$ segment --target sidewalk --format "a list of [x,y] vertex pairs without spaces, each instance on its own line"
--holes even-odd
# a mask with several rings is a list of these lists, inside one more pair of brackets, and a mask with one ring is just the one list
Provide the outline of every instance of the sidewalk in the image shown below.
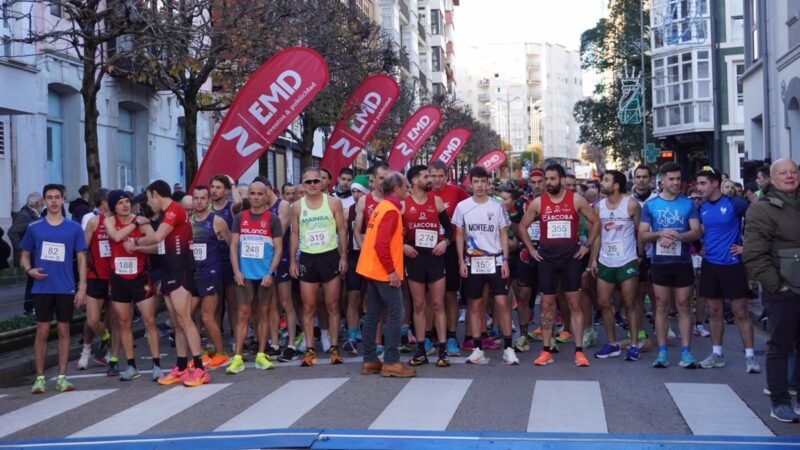
[[15,286],[0,287],[0,320],[3,320],[11,318],[17,315],[23,315],[23,310],[25,286],[24,284],[14,285]]

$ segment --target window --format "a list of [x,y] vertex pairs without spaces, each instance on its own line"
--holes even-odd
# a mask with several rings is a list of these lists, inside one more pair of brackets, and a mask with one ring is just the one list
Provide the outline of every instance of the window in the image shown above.
[[441,83],[433,83],[432,87],[434,96],[440,96],[444,94],[445,93],[443,84]]
[[745,66],[743,62],[738,62],[740,63],[735,63],[736,83],[736,89],[737,105],[743,105],[743,87],[742,76],[745,70]]
[[64,121],[62,96],[52,90],[48,92],[48,110],[46,140],[46,161],[49,182],[63,184],[63,161],[62,157],[63,151],[63,125]]
[[57,3],[52,3],[49,8],[49,10],[50,14],[54,16],[61,17],[62,13],[61,5]]
[[758,0],[748,0],[751,20],[751,49],[752,61],[756,61],[760,58],[759,49],[759,23],[758,4]]
[[178,123],[178,127],[176,143],[176,151],[177,173],[176,181],[180,182],[184,186],[186,186],[185,179],[185,155],[184,151],[185,127],[183,123],[183,118],[179,118]]
[[120,106],[119,113],[117,135],[117,172],[119,184],[122,188],[127,185],[134,186],[134,113]]
[[690,51],[665,57],[653,59],[653,87],[655,124],[656,128],[689,125],[700,121],[702,114],[695,110],[697,100],[710,100],[711,92],[710,53],[706,50]]
[[432,71],[437,72],[442,72],[441,56],[442,48],[438,46],[433,46],[431,49],[431,61]]
[[6,128],[6,122],[2,121],[0,121],[0,158],[5,158],[6,150],[6,142],[5,138],[6,132],[5,134]]
[[292,183],[295,184],[299,183],[301,179],[301,158],[298,156],[293,156],[293,172]]
[[738,0],[734,0],[727,3],[731,8],[730,12],[731,24],[730,42],[740,43],[743,41],[744,33],[744,19],[743,12],[744,2]]
[[441,35],[441,14],[440,10],[436,9],[431,9],[431,35]]

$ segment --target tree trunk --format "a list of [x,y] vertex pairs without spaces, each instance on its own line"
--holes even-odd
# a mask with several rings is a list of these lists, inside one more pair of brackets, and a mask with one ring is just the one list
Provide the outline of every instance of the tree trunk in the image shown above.
[[[90,192],[94,192],[102,187],[102,178],[100,161],[99,157],[98,126],[97,122],[99,114],[96,102],[98,88],[96,85],[96,65],[84,59],[81,93],[84,105],[84,140],[86,156],[86,165],[88,177],[88,184]],[[96,54],[96,48],[91,48],[87,45],[85,52],[86,55],[92,55]]]
[[[196,95],[194,96],[187,96],[184,106],[184,147],[183,145],[184,159],[185,179],[188,186],[194,184],[194,179],[198,169],[197,146],[197,123],[198,111]],[[209,180],[196,180],[198,184],[206,184]]]
[[307,117],[303,117],[303,124],[302,139],[299,144],[301,155],[301,159],[302,169],[313,166],[313,159],[312,155],[314,142],[314,133],[317,128],[316,122]]

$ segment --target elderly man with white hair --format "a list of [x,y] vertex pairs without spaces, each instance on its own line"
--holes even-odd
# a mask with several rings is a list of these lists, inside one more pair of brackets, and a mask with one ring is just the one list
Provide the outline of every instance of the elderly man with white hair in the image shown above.
[[766,185],[759,199],[750,206],[746,218],[743,260],[751,278],[761,284],[763,301],[769,315],[768,325],[770,334],[766,364],[767,382],[772,404],[771,417],[782,422],[799,422],[800,417],[792,405],[792,401],[788,391],[788,358],[800,341],[800,226],[800,196],[798,192],[800,177],[797,164],[789,159],[780,159],[772,164],[770,171],[770,184]]

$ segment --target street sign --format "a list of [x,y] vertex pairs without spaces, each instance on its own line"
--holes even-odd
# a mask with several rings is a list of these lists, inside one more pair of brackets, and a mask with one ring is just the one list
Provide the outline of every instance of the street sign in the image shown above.
[[642,152],[643,159],[644,159],[646,164],[651,164],[655,163],[658,156],[659,156],[659,152],[655,149],[655,144],[651,143],[647,143],[645,147]]

